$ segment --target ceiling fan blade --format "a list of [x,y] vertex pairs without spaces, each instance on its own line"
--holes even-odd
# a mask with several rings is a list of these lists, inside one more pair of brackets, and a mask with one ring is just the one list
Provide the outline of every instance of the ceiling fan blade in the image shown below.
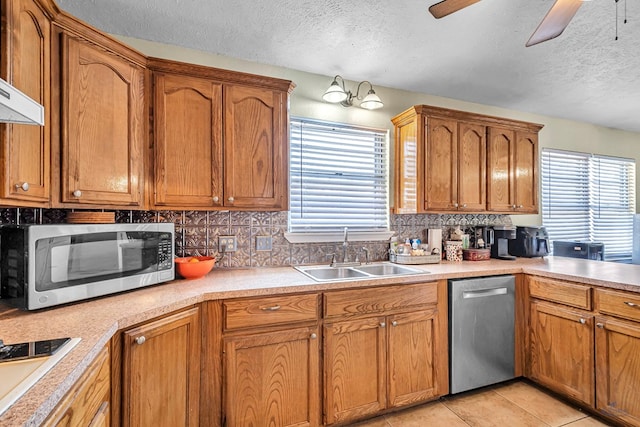
[[539,25],[526,44],[527,47],[552,39],[560,35],[568,25],[581,5],[584,0],[556,0],[556,1]]
[[480,1],[481,0],[443,0],[429,7],[429,11],[434,17],[438,19],[448,15],[464,8]]

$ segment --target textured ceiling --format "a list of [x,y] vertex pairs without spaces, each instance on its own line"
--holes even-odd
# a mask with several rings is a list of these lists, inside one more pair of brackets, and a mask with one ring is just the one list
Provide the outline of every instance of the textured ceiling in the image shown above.
[[[616,0],[599,0],[584,2],[567,29],[556,39],[528,48],[524,45],[554,0],[484,0],[438,21],[430,15],[427,7],[438,0],[405,0],[383,1],[361,0],[134,0],[57,0],[61,8],[109,33],[182,46],[247,60],[331,76],[338,74],[350,80],[370,80],[373,84],[591,123],[607,127],[640,132],[640,0],[619,0],[618,38],[615,42]],[[629,23],[622,24],[625,8]]]

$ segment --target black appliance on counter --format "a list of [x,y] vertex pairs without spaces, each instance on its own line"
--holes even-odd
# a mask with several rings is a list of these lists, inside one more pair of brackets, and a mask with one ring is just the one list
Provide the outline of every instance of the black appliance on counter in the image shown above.
[[519,257],[541,257],[549,255],[550,251],[550,247],[548,234],[546,230],[543,226],[517,226],[515,239],[509,241],[509,254]]
[[494,258],[506,260],[514,260],[517,258],[509,253],[509,241],[516,238],[516,228],[512,226],[493,226],[493,231],[494,243],[491,247],[491,257]]
[[553,255],[556,256],[579,258],[604,261],[604,243],[598,242],[563,241],[553,240]]

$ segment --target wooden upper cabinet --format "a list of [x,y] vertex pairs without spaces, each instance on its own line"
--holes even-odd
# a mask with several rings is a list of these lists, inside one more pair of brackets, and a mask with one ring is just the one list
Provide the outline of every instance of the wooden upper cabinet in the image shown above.
[[222,188],[222,103],[222,85],[203,78],[157,73],[154,76],[155,148],[155,198],[154,202],[156,206],[222,206],[223,199]]
[[486,130],[485,126],[477,124],[464,122],[458,122],[458,131],[457,167],[458,175],[457,181],[458,189],[458,196],[456,201],[458,210],[473,211],[481,211],[485,209],[486,203]]
[[1,164],[0,204],[41,207],[48,206],[50,199],[50,183],[51,85],[50,66],[51,44],[51,23],[49,18],[34,0],[23,0],[19,1],[3,0],[1,13],[3,22],[0,40],[1,49],[0,68],[1,77],[44,106],[45,126],[17,124],[0,124]]
[[181,209],[288,210],[288,152],[289,148],[288,121],[288,94],[294,85],[289,81],[282,80],[149,57],[149,66],[154,76],[153,122],[154,126],[154,196],[151,202],[155,207]]
[[425,158],[425,209],[428,211],[432,210],[445,211],[453,209],[457,199],[457,121],[435,118],[427,118]]
[[512,211],[515,209],[513,181],[512,175],[514,158],[515,138],[515,132],[509,129],[494,127],[490,127],[488,131],[488,152],[487,156],[488,176],[488,192],[487,209],[491,211],[499,211],[503,212]]
[[542,125],[424,105],[417,105],[391,119],[395,129],[395,177],[394,212],[399,213],[436,212],[483,212],[487,210],[509,213],[528,213],[537,212],[537,134]]
[[488,133],[489,137],[488,146],[488,190],[487,207],[488,211],[511,213],[538,213],[538,137],[537,132],[500,127],[490,127]]
[[288,126],[286,111],[287,100],[282,92],[228,84],[224,89],[224,189],[225,205],[238,208],[282,210],[288,209]]
[[486,156],[485,126],[451,119],[427,118],[427,133],[425,173],[426,177],[425,210],[430,211],[481,211],[485,210]]
[[418,206],[423,206],[424,194],[418,190],[423,188],[421,184],[424,180],[424,169],[418,166],[418,160],[421,156],[423,146],[417,142],[422,140],[425,128],[422,123],[418,124],[414,118],[405,116],[394,119],[395,131],[395,162],[396,166],[395,171],[395,204],[394,209],[396,213],[414,213],[418,212]]
[[538,135],[534,132],[516,131],[515,138],[515,143],[514,176],[515,202],[518,212],[534,213],[538,213]]
[[62,112],[61,155],[62,159],[61,178],[61,201],[64,207],[79,204],[132,207],[141,207],[143,203],[143,174],[146,120],[144,101],[144,68],[95,44],[63,33],[62,38]]

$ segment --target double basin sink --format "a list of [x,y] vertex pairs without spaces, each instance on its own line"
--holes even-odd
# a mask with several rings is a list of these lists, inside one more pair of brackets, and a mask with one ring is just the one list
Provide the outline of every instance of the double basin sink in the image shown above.
[[379,263],[367,264],[352,266],[298,266],[294,268],[316,281],[320,282],[367,279],[408,275],[417,274],[428,274],[430,272],[405,266],[398,265],[386,262]]

